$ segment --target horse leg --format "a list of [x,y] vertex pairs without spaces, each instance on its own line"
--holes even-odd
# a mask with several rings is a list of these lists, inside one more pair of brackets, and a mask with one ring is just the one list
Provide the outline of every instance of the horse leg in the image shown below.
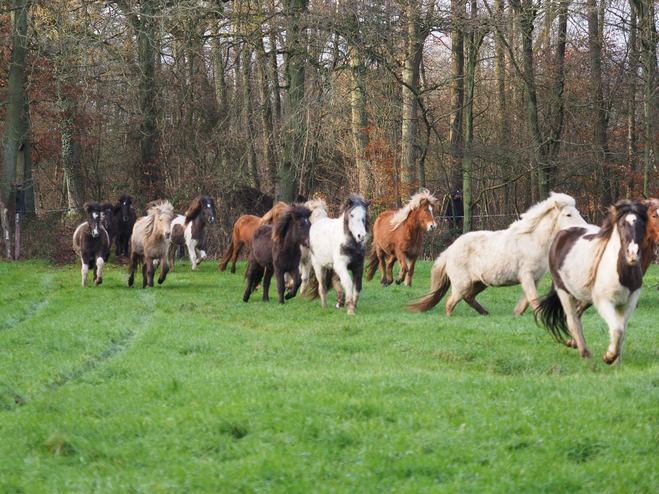
[[301,283],[300,288],[300,294],[304,294],[308,285],[309,278],[310,276],[311,264],[309,259],[305,259],[303,258],[300,264]]
[[[158,280],[158,285],[162,284],[165,280],[169,270],[169,264],[168,264],[166,256],[165,255],[162,259],[162,264],[161,273]],[[151,280],[151,286],[153,286],[153,280]]]
[[514,315],[518,316],[524,313],[529,305],[529,304],[533,307],[534,311],[539,307],[539,301],[537,291],[537,281],[529,274],[523,274],[520,280],[524,292],[514,311]]
[[412,279],[414,274],[415,268],[416,258],[413,259],[408,257],[406,259],[408,266],[408,270],[405,282],[405,286],[412,286]]
[[337,301],[336,308],[341,309],[345,306],[345,293],[341,285],[341,281],[338,275],[334,274],[332,277],[331,282],[334,289],[337,294]]
[[484,291],[488,286],[481,282],[475,282],[467,293],[464,297],[465,302],[477,311],[480,315],[489,315],[489,312],[480,305],[475,299],[478,294]]
[[387,280],[386,267],[386,255],[384,251],[378,245],[376,250],[376,254],[378,259],[379,269],[381,273],[381,283],[385,288],[389,284]]
[[393,255],[388,258],[386,263],[387,267],[387,281],[385,286],[389,285],[394,282],[393,281],[393,267],[396,261],[396,257]]
[[87,278],[88,276],[89,266],[81,256],[81,271],[82,281],[81,285],[82,287],[86,287],[87,283]]
[[105,261],[104,260],[100,255],[96,260],[95,275],[96,273],[94,281],[95,286],[102,284],[103,270],[104,265]]
[[354,288],[353,292],[354,300],[354,305],[356,309],[360,296],[362,291],[363,269],[363,265],[358,265],[353,271],[353,284]]
[[334,266],[335,273],[339,276],[340,280],[345,292],[346,298],[347,313],[354,315],[355,313],[355,303],[353,289],[353,283],[346,265],[341,264],[337,263]]
[[245,276],[247,280],[247,285],[245,293],[243,297],[243,302],[248,302],[254,286],[255,286],[260,282],[262,275],[262,270],[261,266],[254,262],[249,262]]
[[573,338],[569,343],[568,346],[574,347],[574,344],[579,350],[583,359],[590,359],[591,355],[586,345],[581,321],[577,309],[577,299],[563,289],[557,288],[556,291],[561,303],[566,316],[566,320],[569,331]]
[[[269,289],[273,272],[267,267],[264,274],[262,288],[263,286],[263,302],[269,302]],[[282,287],[283,285],[283,272],[282,274]],[[279,303],[283,303],[283,300]],[[279,284],[279,279],[278,282]]]
[[469,282],[466,284],[459,284],[453,283],[451,294],[446,301],[446,315],[451,316],[453,312],[455,307],[460,301],[464,299],[467,294],[472,290],[473,285]]
[[136,268],[136,259],[134,255],[132,255],[130,261],[128,285],[129,287],[133,287]]
[[186,243],[186,245],[190,259],[192,267],[191,269],[194,270],[198,270],[197,256],[196,251],[196,243],[193,238],[189,243]]
[[314,263],[314,269],[316,276],[318,284],[318,292],[321,299],[321,304],[323,309],[327,309],[327,288],[325,285],[326,269],[321,266]]
[[298,268],[291,272],[290,275],[293,281],[293,286],[285,296],[285,299],[288,300],[296,296],[297,292],[300,287],[302,283],[302,278]]
[[236,273],[236,262],[241,250],[242,250],[243,246],[245,245],[243,241],[239,239],[235,239],[233,251],[231,261],[232,262],[231,273],[234,274]]
[[154,287],[154,278],[156,269],[155,260],[145,256],[145,263],[147,278],[146,276],[143,282],[147,284],[145,285],[149,287]]
[[400,285],[406,277],[408,271],[407,258],[404,252],[403,253],[400,249],[396,249],[395,256],[399,263],[400,271],[396,279],[396,285]]
[[173,242],[171,242],[168,249],[168,254],[169,262],[171,266],[172,270],[175,270],[175,253],[178,247],[178,245]]
[[195,245],[195,251],[197,255],[198,258],[197,261],[198,264],[205,260],[207,258],[207,254],[206,253],[203,249],[198,249]]

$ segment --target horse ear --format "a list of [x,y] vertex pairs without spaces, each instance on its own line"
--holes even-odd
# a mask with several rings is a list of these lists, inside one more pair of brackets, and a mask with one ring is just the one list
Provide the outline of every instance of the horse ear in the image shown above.
[[554,201],[554,205],[557,210],[560,211],[561,209],[561,207],[559,203],[557,202],[559,201]]
[[365,207],[366,207],[370,206],[372,202],[371,200],[367,200],[365,203]]

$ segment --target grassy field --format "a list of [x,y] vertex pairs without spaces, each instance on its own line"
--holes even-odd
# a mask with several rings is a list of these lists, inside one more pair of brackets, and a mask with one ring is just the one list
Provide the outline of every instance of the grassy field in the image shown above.
[[[443,303],[427,314],[409,314],[403,305],[428,289],[431,262],[420,263],[413,288],[367,283],[355,317],[298,297],[279,307],[276,301],[262,304],[259,291],[248,304],[242,303],[243,276],[217,272],[217,262],[201,264],[199,273],[180,265],[162,287],[128,289],[126,267],[109,265],[102,287],[81,288],[79,265],[55,267],[42,262],[0,263],[0,492],[68,493],[113,492],[121,493],[250,492],[659,492],[659,367],[657,266],[648,273],[638,309],[632,318],[623,354],[623,366],[609,367],[600,360],[608,343],[608,330],[592,308],[584,317],[586,339],[594,358],[583,362],[576,351],[560,346],[526,314],[516,319],[511,315],[521,288],[489,289],[478,298],[492,316],[482,317],[462,302],[451,319],[444,316]],[[549,279],[539,291],[547,292]]]

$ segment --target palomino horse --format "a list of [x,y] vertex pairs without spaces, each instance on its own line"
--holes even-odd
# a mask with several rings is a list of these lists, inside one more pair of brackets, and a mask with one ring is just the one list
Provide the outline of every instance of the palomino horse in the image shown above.
[[[542,324],[557,340],[579,349],[581,356],[587,359],[591,356],[584,339],[581,318],[577,306],[578,302],[594,305],[609,327],[610,343],[603,359],[607,364],[621,361],[621,354],[628,322],[636,307],[642,285],[643,273],[641,265],[641,245],[647,222],[648,206],[640,201],[622,200],[612,207],[602,227],[591,225],[569,228],[558,233],[553,241],[549,254],[549,264],[553,279],[552,289],[542,300],[535,313]],[[571,336],[573,340],[565,341],[565,336]]]
[[[276,278],[280,304],[295,296],[301,284],[301,278],[299,270],[301,255],[300,246],[309,246],[309,235],[311,211],[303,205],[295,204],[286,208],[275,225],[262,225],[255,230],[251,240],[250,257],[246,274],[247,286],[243,299],[247,303],[251,293],[263,279],[263,301],[269,301],[269,288],[271,279],[274,273]],[[284,276],[287,272],[294,281],[294,286],[285,294],[286,286]]]
[[423,245],[423,231],[432,231],[436,229],[437,224],[434,218],[434,209],[439,201],[427,190],[423,190],[413,196],[405,206],[397,211],[386,211],[380,214],[373,225],[373,239],[367,272],[367,281],[371,281],[379,266],[381,274],[381,284],[386,287],[393,282],[393,267],[398,259],[401,268],[396,280],[397,285],[405,280],[405,286],[411,286],[416,262],[421,252]]
[[[320,219],[313,224],[310,231],[310,240],[312,255],[312,262],[318,283],[318,290],[322,303],[322,308],[327,308],[327,292],[334,273],[338,276],[346,296],[347,314],[354,314],[362,289],[362,282],[365,254],[365,246],[367,234],[367,209],[371,202],[365,200],[363,196],[351,194],[341,206],[339,219],[326,218]],[[337,307],[341,307],[341,294]],[[317,297],[312,293],[312,299]],[[350,276],[351,271],[354,281]]]
[[86,221],[78,226],[75,231],[73,237],[73,246],[74,250],[79,256],[81,260],[82,287],[86,287],[89,268],[93,269],[94,286],[100,285],[102,281],[103,266],[108,259],[110,254],[110,240],[107,232],[102,224],[101,213],[101,206],[95,202],[88,202],[84,206],[87,217]]
[[172,222],[172,231],[171,244],[169,250],[169,255],[171,267],[174,268],[174,254],[179,245],[186,245],[192,266],[192,270],[198,270],[197,264],[203,261],[207,256],[204,248],[205,228],[206,224],[214,223],[215,218],[215,214],[214,210],[215,206],[213,199],[203,196],[199,196],[192,202],[185,215],[177,215]]
[[113,214],[117,230],[115,260],[122,255],[129,256],[129,248],[131,236],[136,219],[136,215],[131,206],[132,202],[131,196],[123,194],[114,206]]
[[169,269],[167,257],[171,234],[171,224],[173,217],[173,206],[166,200],[153,202],[147,212],[147,216],[139,218],[135,223],[131,238],[131,256],[128,285],[133,287],[135,272],[138,266],[142,263],[143,281],[143,288],[154,286],[154,276],[157,266],[154,261],[162,265],[162,271],[157,283],[161,284],[164,282]]
[[288,205],[284,202],[280,201],[269,211],[261,218],[251,215],[243,215],[236,221],[230,242],[222,258],[218,268],[221,272],[225,270],[230,260],[232,261],[231,273],[235,275],[236,269],[235,270],[236,261],[244,245],[249,249],[252,235],[258,226],[262,225],[275,224],[281,213]]
[[437,305],[453,284],[452,292],[446,303],[446,314],[450,316],[458,302],[464,299],[470,306],[483,315],[490,314],[474,298],[489,286],[509,286],[521,283],[524,294],[515,309],[515,315],[523,314],[530,302],[534,309],[538,306],[537,286],[548,270],[548,252],[553,238],[560,229],[573,225],[585,225],[585,222],[575,207],[575,200],[569,195],[552,193],[549,198],[535,205],[525,213],[506,230],[469,232],[461,236],[437,258],[431,272],[431,292],[422,299],[409,305],[411,311],[426,311]]
[[[302,283],[300,287],[300,293],[304,294],[308,286],[312,265],[311,252],[310,248],[306,246],[301,246],[301,259],[300,268]],[[317,220],[328,217],[326,202],[321,198],[315,198],[305,203],[305,206],[311,210],[310,223],[313,225]]]

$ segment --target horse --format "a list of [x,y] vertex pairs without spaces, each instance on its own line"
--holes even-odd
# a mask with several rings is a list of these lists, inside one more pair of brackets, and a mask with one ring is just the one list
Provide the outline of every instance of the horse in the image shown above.
[[131,253],[128,286],[133,287],[135,272],[138,266],[142,263],[143,283],[143,288],[154,286],[154,275],[158,264],[162,264],[162,270],[157,284],[163,283],[169,270],[167,258],[171,235],[171,225],[173,218],[173,207],[166,199],[155,203],[147,210],[147,216],[141,217],[135,222],[131,237]]
[[[308,285],[312,267],[311,250],[306,246],[301,246],[301,259],[300,268],[302,283],[300,287],[300,293],[305,294]],[[310,223],[313,225],[317,220],[328,217],[326,202],[321,198],[316,198],[306,202],[305,206],[311,210]]]
[[171,267],[174,268],[174,255],[178,246],[185,244],[187,248],[192,266],[192,270],[198,270],[197,264],[204,260],[207,256],[204,250],[205,226],[215,221],[215,204],[212,198],[200,196],[193,200],[193,201],[184,215],[177,215],[172,222],[172,231],[171,242],[169,250],[169,256]]
[[73,237],[73,249],[80,258],[81,262],[82,287],[86,287],[89,268],[93,269],[94,286],[99,286],[102,282],[103,266],[108,259],[110,254],[110,238],[102,223],[101,215],[102,211],[100,204],[96,202],[89,202],[84,205],[84,209],[87,215],[86,221],[78,226],[75,231]]
[[[559,341],[579,350],[583,359],[590,359],[591,355],[585,343],[580,315],[577,306],[578,302],[594,305],[609,327],[610,344],[602,359],[608,364],[621,362],[621,354],[628,322],[637,305],[642,285],[643,274],[641,260],[643,255],[641,247],[648,220],[648,205],[638,201],[622,200],[612,206],[601,228],[594,225],[572,227],[559,232],[552,243],[549,255],[549,265],[553,280],[552,288],[535,310],[536,319]],[[572,336],[568,341],[565,336]]]
[[524,292],[514,311],[514,315],[522,315],[530,303],[535,310],[539,303],[537,292],[538,283],[548,271],[548,255],[551,242],[559,230],[569,226],[586,224],[575,206],[575,201],[570,195],[551,193],[549,198],[533,206],[506,230],[469,232],[461,236],[438,257],[431,270],[431,290],[429,294],[408,306],[412,311],[426,311],[437,305],[453,284],[452,292],[446,302],[446,315],[451,316],[457,303],[463,299],[481,315],[490,314],[474,298],[489,286],[499,287],[521,284]]
[[101,204],[101,218],[103,225],[107,232],[110,240],[110,248],[115,240],[117,232],[117,226],[113,216],[114,206],[111,202],[105,202]]
[[249,249],[252,235],[259,225],[275,224],[281,213],[288,205],[284,202],[280,201],[261,218],[253,215],[243,215],[235,223],[231,239],[218,267],[219,271],[224,271],[230,260],[232,261],[231,273],[235,274],[236,261],[244,245]]
[[113,210],[113,215],[116,226],[116,248],[115,257],[118,258],[123,255],[128,257],[131,237],[133,229],[136,219],[136,215],[131,206],[132,202],[131,196],[123,194],[115,204]]
[[648,222],[641,246],[641,265],[644,276],[654,259],[656,248],[659,243],[659,199],[651,198],[643,202],[648,208]]
[[[334,275],[338,276],[345,295],[348,314],[355,314],[356,307],[362,290],[362,281],[366,248],[367,228],[368,219],[367,209],[371,202],[365,200],[363,196],[357,195],[350,195],[340,207],[340,215],[338,219],[325,218],[317,220],[310,228],[310,241],[312,256],[312,263],[318,284],[318,294],[321,299],[323,308],[327,308],[327,291]],[[339,292],[339,299],[338,308],[342,307],[342,296]],[[313,293],[311,299],[317,298],[317,294]],[[354,279],[350,278],[351,271]]]
[[396,280],[396,285],[404,281],[406,286],[411,286],[416,262],[422,250],[423,244],[423,230],[430,232],[438,228],[434,217],[433,210],[437,205],[438,201],[428,190],[423,190],[415,194],[405,206],[397,211],[385,211],[378,216],[373,227],[373,241],[367,267],[367,281],[371,281],[379,267],[381,274],[381,284],[385,287],[393,283],[393,267],[397,260],[401,268]]
[[[249,262],[246,274],[247,287],[242,301],[248,302],[252,291],[263,281],[263,302],[269,302],[269,288],[271,279],[274,273],[276,278],[279,297],[279,304],[295,296],[301,284],[301,278],[299,269],[301,256],[301,245],[309,246],[309,235],[311,210],[299,203],[289,206],[282,212],[275,226],[269,225],[260,225],[252,234]],[[284,276],[287,272],[294,281],[293,287],[285,294],[286,286]]]

